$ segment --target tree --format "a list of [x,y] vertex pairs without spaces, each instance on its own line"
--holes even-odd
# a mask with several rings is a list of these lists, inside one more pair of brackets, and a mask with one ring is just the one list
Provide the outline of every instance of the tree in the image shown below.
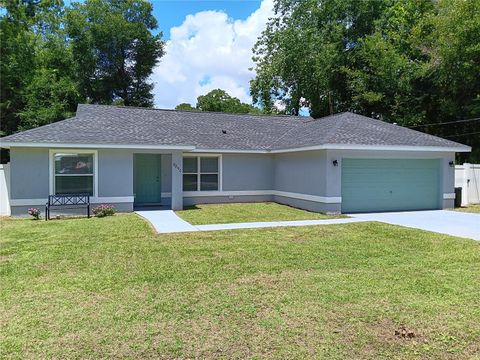
[[60,75],[58,70],[54,69],[42,68],[36,70],[30,84],[25,89],[25,98],[26,104],[23,110],[19,111],[19,115],[21,120],[19,127],[20,131],[44,125],[74,116],[74,113],[80,98],[76,84],[70,77]]
[[[36,37],[35,52],[35,66],[32,77],[26,86],[23,93],[25,104],[24,108],[19,111],[20,122],[19,129],[23,130],[47,124],[73,116],[78,103],[82,100],[78,91],[78,85],[75,80],[74,63],[64,26],[64,8],[62,3],[57,1],[51,1],[50,6],[37,10],[37,18],[33,27],[33,31]],[[42,2],[43,6],[50,2]]]
[[67,32],[71,40],[73,58],[76,65],[76,75],[81,96],[94,103],[110,104],[119,100],[126,106],[153,106],[153,84],[148,80],[155,66],[164,53],[164,43],[161,39],[162,34],[153,35],[151,31],[157,29],[157,22],[152,13],[153,8],[149,2],[138,0],[88,0],[83,3],[74,3],[66,13]]
[[[458,120],[480,117],[480,48],[477,41],[480,36],[480,3],[475,0],[414,1],[410,0],[385,1],[329,0],[320,2],[309,0],[275,0],[275,13],[253,49],[257,76],[251,81],[251,92],[254,102],[269,111],[275,101],[282,100],[287,106],[287,112],[297,115],[300,106],[307,105],[313,118],[343,111],[352,111],[387,121],[394,122],[476,147],[480,146],[480,122],[462,122]],[[453,126],[444,126],[439,123],[454,121]],[[476,159],[474,153],[469,160]]]
[[288,0],[276,0],[275,5],[276,15],[269,22],[266,29],[258,40],[254,48],[254,60],[256,64],[256,77],[251,83],[251,91],[254,102],[269,110],[276,100],[282,100],[287,107],[287,113],[298,114],[301,105],[307,105],[313,117],[318,117],[351,108],[346,98],[346,77],[341,68],[350,66],[352,59],[352,53],[363,36],[372,32],[375,24],[386,3],[381,1],[331,0],[322,2],[307,0],[292,1]]
[[0,88],[0,136],[10,134],[16,130],[20,121],[18,114],[19,109],[23,108],[25,104],[25,100],[22,95],[23,89],[30,81],[32,77],[35,62],[33,49],[35,45],[35,36],[30,30],[33,21],[31,13],[26,4],[15,1],[8,1],[2,4],[5,8],[5,12],[0,19],[0,51],[1,55],[0,70],[1,85]]
[[444,136],[452,140],[461,142],[472,146],[473,150],[471,154],[460,154],[461,160],[480,161],[480,121],[457,122],[446,126],[436,124],[464,119],[480,118],[480,48],[479,44],[480,32],[480,3],[475,0],[458,1],[448,0],[443,0],[438,3],[436,12],[425,19],[424,32],[418,36],[418,42],[429,56],[429,72],[435,83],[431,114],[426,124],[435,124],[421,127],[423,131]]
[[196,107],[192,107],[192,105],[187,103],[181,103],[174,108],[178,110],[201,111],[209,111],[231,113],[250,113],[257,114],[262,113],[262,110],[255,107],[249,104],[243,103],[237,98],[231,96],[225,91],[221,89],[215,89],[206,94],[198,97]]
[[19,129],[25,129],[63,119],[74,111],[77,103],[76,91],[71,89],[75,86],[72,79],[72,60],[68,50],[62,25],[63,5],[60,1],[6,1],[5,6],[5,11],[0,20],[2,54],[1,71],[2,84],[1,89],[1,127],[2,134],[9,134]]
[[364,36],[360,39],[351,56],[351,63],[341,69],[345,77],[347,87],[346,100],[355,111],[371,116],[398,123],[405,126],[412,126],[420,124],[425,120],[431,100],[427,94],[434,85],[428,75],[428,59],[417,43],[416,34],[420,32],[422,27],[422,21],[434,11],[433,2],[396,1],[383,11],[377,20],[372,33]]
[[163,42],[160,34],[152,36],[151,31],[158,25],[152,14],[152,5],[146,1],[92,0],[66,8],[61,0],[28,0],[18,1],[8,0],[2,2],[3,10],[0,16],[1,55],[0,70],[1,81],[0,94],[0,136],[57,121],[73,115],[79,102],[91,102],[107,104],[116,103],[139,106],[152,106],[153,101],[152,86],[148,79],[163,52]]
[[213,111],[222,112],[239,113],[248,112],[248,104],[242,104],[239,99],[231,96],[225,91],[221,89],[215,89],[204,95],[198,97],[196,106],[198,110],[205,111]]
[[186,103],[180,103],[182,104],[178,104],[175,108],[176,110],[191,111],[201,111],[199,110],[191,105],[192,104]]

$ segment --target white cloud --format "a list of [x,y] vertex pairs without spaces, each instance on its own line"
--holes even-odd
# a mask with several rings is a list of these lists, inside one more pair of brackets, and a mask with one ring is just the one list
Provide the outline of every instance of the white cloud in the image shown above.
[[188,15],[180,26],[171,29],[171,37],[166,46],[166,54],[154,71],[152,78],[155,84],[155,102],[157,107],[164,108],[173,108],[178,104],[184,102],[195,104],[198,96],[206,93],[215,88],[222,88],[230,94],[245,102],[250,102],[249,89],[249,82],[254,76],[253,71],[248,70],[253,66],[251,50],[257,38],[264,29],[268,19],[273,13],[273,0],[263,0],[260,7],[245,20],[230,19],[226,13],[219,11],[203,11],[192,15]]

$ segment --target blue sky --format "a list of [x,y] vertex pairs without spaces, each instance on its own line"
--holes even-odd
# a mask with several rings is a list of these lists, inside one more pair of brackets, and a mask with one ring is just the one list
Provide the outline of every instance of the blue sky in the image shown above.
[[231,17],[235,19],[245,19],[257,9],[260,7],[260,0],[232,0],[228,1],[196,0],[157,0],[152,2],[154,7],[154,15],[157,19],[159,24],[159,28],[163,33],[164,39],[168,40],[170,37],[170,28],[181,25],[187,15],[209,10],[223,11]]
[[252,59],[252,48],[258,37],[265,28],[267,21],[273,14],[273,0],[240,0],[220,1],[180,0],[157,0],[153,2],[155,16],[166,41],[165,54],[151,76],[154,83],[155,105],[160,108],[173,108],[177,105],[184,102],[195,105],[197,97],[217,88],[221,88],[244,102],[250,103],[249,82],[256,75],[251,69],[254,65]]
[[273,0],[151,0],[159,28],[166,43],[164,55],[154,70],[150,80],[154,83],[155,106],[159,108],[173,108],[177,105],[185,102],[195,105],[197,97],[217,88],[221,88],[244,102],[251,103],[249,84],[255,75],[252,57],[252,48],[265,27],[268,20],[273,14]]

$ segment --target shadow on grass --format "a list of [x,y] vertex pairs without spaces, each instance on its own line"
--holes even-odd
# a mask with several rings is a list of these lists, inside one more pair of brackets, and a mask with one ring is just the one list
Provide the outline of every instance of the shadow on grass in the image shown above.
[[195,205],[191,205],[189,206],[185,206],[183,210],[201,210],[201,208]]

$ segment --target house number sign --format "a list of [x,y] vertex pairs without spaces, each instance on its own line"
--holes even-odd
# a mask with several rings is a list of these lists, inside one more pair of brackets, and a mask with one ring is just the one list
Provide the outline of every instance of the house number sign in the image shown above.
[[181,168],[178,164],[174,162],[173,165],[174,168],[177,169],[178,172],[181,173],[182,173],[182,169]]

